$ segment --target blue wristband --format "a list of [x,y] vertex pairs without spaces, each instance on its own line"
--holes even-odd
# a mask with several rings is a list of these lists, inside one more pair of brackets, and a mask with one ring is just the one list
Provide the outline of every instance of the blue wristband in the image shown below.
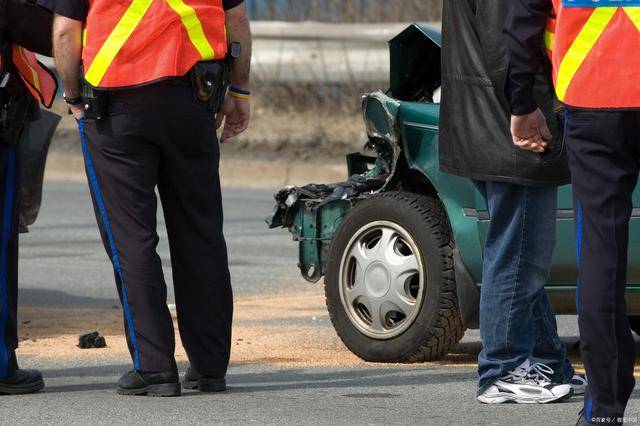
[[229,89],[230,92],[246,96],[250,96],[251,94],[251,92],[249,91],[240,89],[233,86],[230,86]]

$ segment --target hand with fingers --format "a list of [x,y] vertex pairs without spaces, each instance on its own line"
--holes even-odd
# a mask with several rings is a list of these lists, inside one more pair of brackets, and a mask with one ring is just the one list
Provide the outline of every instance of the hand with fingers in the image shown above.
[[512,115],[511,120],[511,131],[514,144],[520,148],[532,151],[538,153],[543,153],[547,147],[547,142],[552,141],[552,135],[547,125],[546,119],[539,108],[529,114],[520,116],[516,115]]
[[84,104],[82,103],[78,105],[69,105],[69,110],[76,120],[81,120],[84,116],[85,113]]
[[251,111],[250,102],[249,98],[240,98],[229,95],[227,95],[224,101],[223,105],[216,118],[216,128],[219,129],[224,121],[224,126],[220,140],[221,144],[241,133],[247,129],[249,124]]

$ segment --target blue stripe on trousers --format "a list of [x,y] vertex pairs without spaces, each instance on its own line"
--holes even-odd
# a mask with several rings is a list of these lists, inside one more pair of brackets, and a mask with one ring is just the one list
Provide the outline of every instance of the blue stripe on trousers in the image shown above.
[[[576,200],[576,263],[578,268],[578,272],[580,267],[581,261],[582,245],[583,233],[583,208],[580,202]],[[580,278],[579,273],[576,285],[576,304],[577,312],[579,315],[580,304],[579,300],[580,292]],[[564,115],[564,137],[566,137],[568,127],[568,123],[570,115],[569,110],[565,108]]]
[[79,126],[82,148],[86,164],[88,176],[96,201],[104,228],[107,235],[109,245],[112,255],[113,266],[121,282],[123,307],[128,328],[130,341],[134,352],[134,365],[136,370],[140,370],[140,361],[133,320],[127,296],[126,287],[115,241],[106,210],[102,194],[93,163],[91,156],[88,149],[85,131],[85,122],[82,118],[79,122]]
[[1,304],[0,327],[0,379],[5,379],[8,373],[8,364],[9,358],[8,349],[6,346],[5,335],[8,316],[8,246],[13,223],[13,219],[15,174],[15,167],[16,155],[15,148],[8,147],[7,169],[2,224],[2,238],[0,250],[0,294]]

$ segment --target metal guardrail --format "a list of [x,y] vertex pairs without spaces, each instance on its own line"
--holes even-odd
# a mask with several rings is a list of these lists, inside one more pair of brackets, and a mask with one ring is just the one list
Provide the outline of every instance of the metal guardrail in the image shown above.
[[324,23],[311,21],[301,22],[269,21],[252,21],[251,26],[252,32],[255,39],[266,39],[270,38],[308,40],[333,40],[350,42],[355,41],[361,41],[375,43],[385,43],[409,25],[409,23],[361,24],[346,24]]

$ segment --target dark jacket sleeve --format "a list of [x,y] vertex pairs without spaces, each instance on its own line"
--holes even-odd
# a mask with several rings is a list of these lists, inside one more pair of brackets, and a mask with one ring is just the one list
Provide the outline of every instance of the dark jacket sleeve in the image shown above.
[[546,24],[551,14],[552,8],[552,0],[513,0],[514,4],[505,24],[504,33],[509,53],[510,64],[506,92],[511,108],[511,112],[516,115],[524,115],[532,112],[538,107],[534,99],[533,92],[534,79],[539,68],[544,54],[543,43],[543,36]]
[[225,10],[229,10],[234,8],[244,2],[244,0],[223,0],[223,6]]
[[52,56],[52,27],[53,17],[51,13],[37,6],[31,2],[23,0],[8,0],[6,4],[6,15],[8,24],[6,29],[12,41],[21,46],[33,52],[47,56]]
[[71,19],[83,22],[87,17],[90,5],[89,0],[37,0],[38,5],[59,15]]

